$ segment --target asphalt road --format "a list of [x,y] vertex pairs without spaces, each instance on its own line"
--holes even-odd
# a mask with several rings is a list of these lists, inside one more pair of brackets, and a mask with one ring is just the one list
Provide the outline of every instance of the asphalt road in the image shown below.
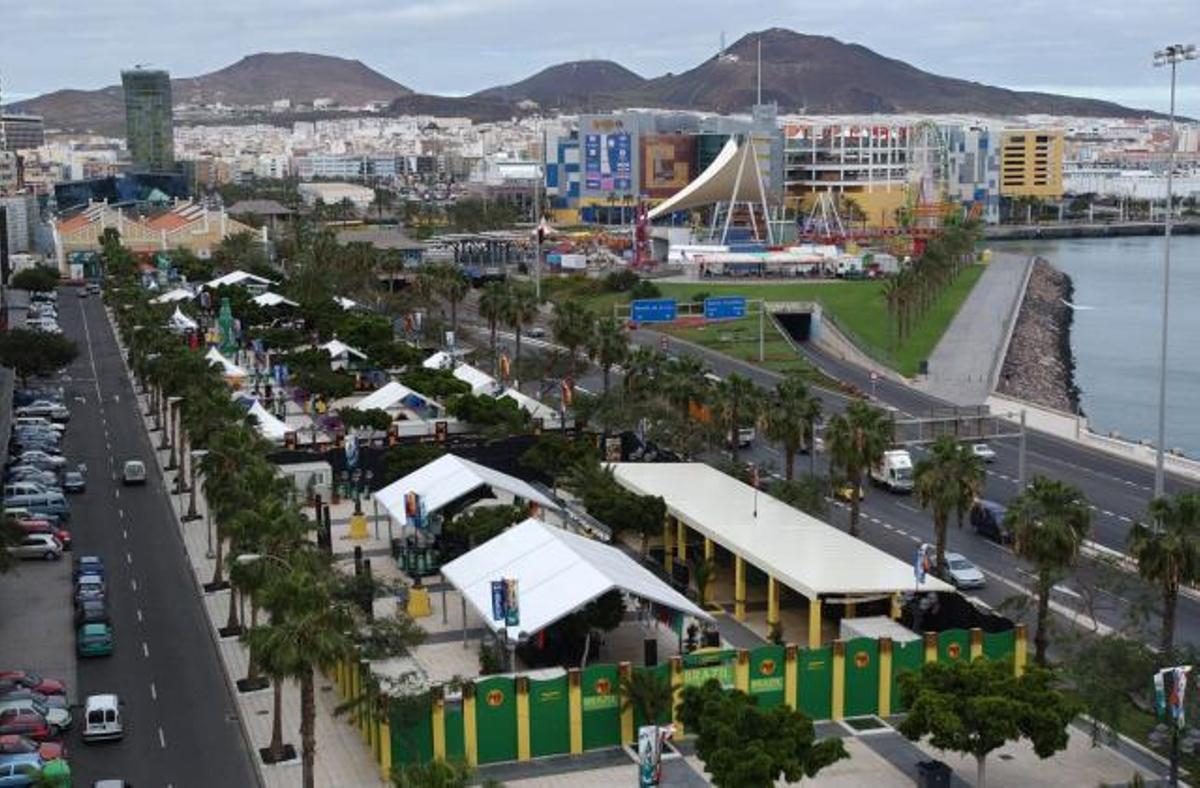
[[[98,554],[105,560],[116,643],[112,657],[80,661],[74,686],[80,700],[91,694],[113,692],[121,697],[126,730],[123,742],[83,746],[77,730],[71,743],[75,784],[90,785],[94,779],[122,778],[139,787],[257,786],[257,771],[251,758],[182,541],[165,496],[163,481],[150,460],[151,449],[109,324],[99,298],[78,299],[73,288],[60,290],[60,321],[64,334],[77,342],[81,354],[68,370],[65,385],[73,416],[64,447],[70,458],[87,463],[89,491],[74,498],[72,526],[76,554]],[[143,458],[152,470],[144,487],[123,487],[117,482],[124,459]]]

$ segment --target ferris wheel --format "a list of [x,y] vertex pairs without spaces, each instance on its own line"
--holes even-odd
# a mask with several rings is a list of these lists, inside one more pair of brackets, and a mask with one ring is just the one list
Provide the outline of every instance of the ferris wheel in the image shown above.
[[946,199],[948,191],[949,166],[946,140],[938,126],[930,120],[924,120],[917,123],[910,132],[908,156],[910,196],[916,204],[918,212],[941,211],[941,205]]

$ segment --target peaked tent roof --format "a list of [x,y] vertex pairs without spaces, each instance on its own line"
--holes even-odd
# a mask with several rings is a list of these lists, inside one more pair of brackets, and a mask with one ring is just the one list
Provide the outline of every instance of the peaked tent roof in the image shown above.
[[360,351],[336,339],[334,339],[320,346],[320,349],[325,351],[333,358],[337,358],[348,355],[353,355],[361,359],[367,359],[366,355]]
[[253,303],[261,307],[271,307],[283,304],[288,306],[297,307],[297,303],[279,294],[271,292],[265,292],[251,299]]
[[614,588],[706,621],[713,618],[618,549],[530,518],[512,527],[473,550],[442,566],[442,575],[458,589],[491,629],[498,632],[504,625],[491,619],[491,581],[507,578],[517,579],[521,631],[531,633],[542,630]]
[[525,481],[452,454],[447,454],[374,493],[375,499],[395,518],[405,521],[405,495],[411,492],[421,496],[426,514],[432,514],[453,501],[485,485],[498,489],[549,508],[558,510],[559,506]]
[[[648,219],[653,220],[677,211],[691,209],[728,201],[762,203],[774,201],[761,180],[755,144],[745,140],[740,143],[732,136],[711,164],[694,180],[648,213]],[[740,169],[741,175],[740,184],[737,177]],[[737,194],[733,195],[737,185]]]
[[265,286],[275,284],[272,281],[245,271],[236,270],[214,279],[206,283],[204,287],[215,289],[222,286],[229,286],[241,284],[245,282],[251,282],[255,284]]
[[287,432],[292,431],[289,426],[268,411],[259,401],[254,399],[247,413],[257,420],[257,429],[263,436],[271,440],[278,441],[283,440]]
[[192,292],[183,288],[175,288],[151,299],[151,303],[156,304],[163,304],[191,300],[194,296]]
[[230,360],[218,351],[216,347],[210,347],[205,356],[210,365],[221,365],[223,369],[223,374],[228,377],[245,377],[247,374],[246,370]]
[[351,409],[363,411],[374,409],[386,410],[410,397],[416,397],[426,403],[433,402],[429,398],[416,392],[400,383],[395,381],[389,381],[385,385],[368,395],[358,402],[352,405]]
[[427,369],[450,369],[455,378],[471,386],[472,394],[478,395],[484,392],[494,396],[498,393],[497,381],[490,375],[468,364],[456,364],[451,356],[443,351],[438,351],[426,359],[421,365]]
[[334,296],[333,299],[338,306],[344,310],[348,311],[359,307],[360,305],[354,300],[340,296]]
[[190,330],[198,328],[197,322],[183,313],[178,305],[169,320],[169,322],[172,327],[184,330]]

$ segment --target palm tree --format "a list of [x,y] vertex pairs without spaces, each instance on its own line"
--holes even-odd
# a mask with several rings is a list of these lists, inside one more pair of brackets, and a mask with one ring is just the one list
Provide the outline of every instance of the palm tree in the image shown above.
[[882,411],[868,405],[863,400],[854,400],[847,407],[845,412],[832,418],[827,429],[827,443],[832,469],[837,469],[851,486],[850,505],[850,534],[857,537],[860,509],[860,491],[863,487],[864,477],[874,465],[880,461],[884,452],[892,441],[892,426]]
[[640,715],[645,724],[654,724],[671,712],[674,698],[669,678],[664,674],[645,669],[636,669],[620,677],[620,688],[623,699],[622,710],[631,709]]
[[1030,561],[1036,569],[1037,613],[1037,630],[1035,636],[1035,657],[1038,664],[1045,666],[1049,635],[1049,602],[1052,589],[1074,564],[1090,526],[1090,513],[1082,492],[1070,485],[1040,475],[1033,478],[1029,486],[1010,502],[1005,519],[1013,534],[1013,547],[1017,555]]
[[557,304],[551,319],[551,329],[556,340],[567,349],[568,371],[573,373],[577,360],[577,354],[580,347],[584,346],[593,335],[596,322],[595,317],[590,310],[579,301],[571,300]]
[[209,452],[202,460],[204,475],[204,491],[217,528],[216,559],[213,578],[209,586],[215,588],[223,585],[223,545],[226,530],[235,516],[258,500],[258,494],[269,484],[281,482],[275,471],[275,467],[264,459],[264,443],[259,437],[243,426],[224,429],[215,435],[210,443]]
[[666,357],[660,351],[643,346],[637,346],[628,355],[625,361],[624,388],[627,394],[637,395],[644,389],[652,385],[666,362]]
[[952,512],[965,510],[972,502],[983,485],[985,477],[982,461],[965,446],[950,436],[942,436],[932,446],[930,456],[918,462],[914,475],[914,491],[921,506],[932,510],[935,531],[937,572],[944,577],[948,521]]
[[504,321],[514,331],[515,339],[515,361],[519,363],[521,356],[521,341],[523,328],[532,323],[538,312],[538,305],[535,292],[526,285],[516,285],[511,288],[510,296],[505,305]]
[[703,403],[710,390],[705,374],[710,370],[701,360],[692,356],[682,356],[670,360],[666,363],[665,374],[662,387],[666,400],[678,409],[679,417],[685,420],[689,418],[689,409],[693,403]]
[[613,366],[624,364],[629,354],[628,345],[620,324],[614,316],[607,316],[597,320],[596,329],[588,344],[588,356],[601,368],[603,375],[603,390],[606,395],[610,387],[610,373]]
[[718,388],[716,402],[717,422],[719,426],[722,441],[727,441],[731,451],[733,463],[737,462],[739,449],[738,430],[745,423],[755,423],[761,410],[762,392],[756,384],[748,378],[732,373]]
[[504,283],[496,282],[490,282],[485,287],[479,299],[479,315],[486,320],[488,325],[490,350],[493,361],[493,373],[496,374],[497,356],[497,337],[499,322],[503,320],[506,312],[506,303],[509,297],[509,290]]
[[1158,585],[1163,600],[1161,652],[1166,664],[1171,664],[1173,652],[1177,601],[1180,588],[1200,580],[1200,494],[1192,492],[1179,494],[1173,498],[1157,498],[1150,503],[1148,511],[1150,525],[1135,522],[1129,534],[1129,552],[1137,561],[1139,574],[1145,579]]
[[789,377],[778,385],[766,405],[764,414],[767,438],[782,445],[785,456],[785,479],[791,481],[794,477],[794,465],[795,455],[806,442],[811,440],[814,423],[820,412],[820,401],[810,393],[806,384],[797,377]]
[[457,333],[457,324],[458,306],[470,290],[470,282],[459,268],[447,264],[442,270],[439,283],[439,291],[450,307],[451,317],[451,330]]

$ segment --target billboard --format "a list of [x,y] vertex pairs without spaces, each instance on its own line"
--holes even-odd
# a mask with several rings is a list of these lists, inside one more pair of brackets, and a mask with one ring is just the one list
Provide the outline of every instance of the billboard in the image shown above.
[[640,323],[663,322],[671,322],[676,319],[677,309],[676,301],[672,299],[642,299],[631,302],[630,320]]
[[635,136],[625,125],[622,118],[615,116],[589,116],[581,120],[583,187],[586,192],[618,193],[629,194],[634,192]]
[[640,142],[641,164],[641,191],[651,199],[667,199],[692,181],[696,156],[695,136],[678,134],[643,135]]

